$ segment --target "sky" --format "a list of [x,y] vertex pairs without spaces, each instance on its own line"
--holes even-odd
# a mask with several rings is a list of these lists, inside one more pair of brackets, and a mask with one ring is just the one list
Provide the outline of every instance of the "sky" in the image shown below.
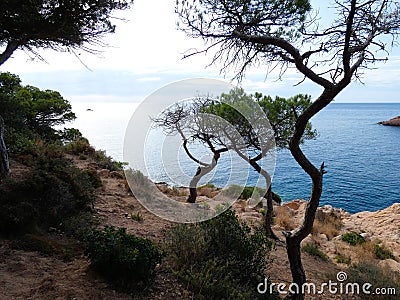
[[[221,75],[219,71],[221,66],[216,65],[210,66],[211,56],[200,55],[182,59],[184,53],[193,48],[201,49],[203,45],[201,41],[186,37],[184,33],[177,30],[177,17],[174,12],[175,0],[136,0],[130,10],[118,13],[114,22],[117,26],[115,34],[108,35],[104,40],[108,47],[101,48],[101,54],[95,55],[79,51],[75,55],[47,50],[39,51],[46,62],[34,59],[22,51],[18,51],[4,64],[0,67],[0,71],[8,71],[19,75],[24,83],[46,89],[58,90],[66,99],[72,102],[140,102],[153,92],[167,84],[179,80],[198,77],[220,79],[230,82],[234,74]],[[400,102],[400,86],[398,82],[400,75],[400,49],[394,49],[391,54],[388,63],[377,65],[377,69],[367,71],[362,83],[354,82],[334,100],[338,102]],[[260,66],[250,70],[241,84],[247,93],[260,92],[274,96],[289,97],[299,93],[306,93],[316,97],[321,90],[318,86],[310,82],[306,82],[298,86],[294,86],[300,78],[293,69],[288,71],[280,82],[273,73],[266,77],[266,68]],[[323,18],[329,17],[329,12],[321,8]],[[125,21],[118,20],[123,17]]]

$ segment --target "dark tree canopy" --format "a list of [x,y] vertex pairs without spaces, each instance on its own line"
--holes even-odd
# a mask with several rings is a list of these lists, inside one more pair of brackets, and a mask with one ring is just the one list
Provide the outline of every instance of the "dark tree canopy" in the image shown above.
[[1,0],[0,5],[0,45],[3,49],[0,55],[0,65],[6,61],[12,54],[18,48],[32,53],[38,55],[37,48],[49,48],[59,51],[79,48],[91,51],[90,45],[96,45],[101,44],[101,39],[105,34],[114,32],[115,28],[111,21],[113,10],[120,10],[128,8],[131,0],[16,0]]
[[18,76],[10,73],[0,73],[0,111],[6,124],[5,133],[6,142],[9,142],[10,150],[15,150],[22,138],[31,139],[36,136],[42,139],[50,139],[59,138],[61,133],[52,127],[60,125],[75,119],[75,115],[69,102],[61,96],[58,92],[50,90],[40,90],[39,88],[31,86],[23,86]]
[[398,37],[400,25],[400,1],[386,0],[375,1],[367,0],[333,0],[333,8],[336,14],[334,22],[324,27],[318,23],[317,12],[313,10],[308,0],[291,1],[287,0],[240,0],[236,1],[224,0],[205,0],[203,1],[177,1],[177,12],[180,18],[179,27],[191,37],[204,39],[208,44],[208,48],[187,55],[209,50],[213,48],[216,52],[212,62],[222,62],[222,69],[234,68],[239,79],[244,75],[247,67],[263,65],[278,66],[283,73],[289,66],[295,66],[302,75],[324,87],[338,83],[342,80],[346,81],[361,74],[360,70],[371,63],[385,58],[394,38]]

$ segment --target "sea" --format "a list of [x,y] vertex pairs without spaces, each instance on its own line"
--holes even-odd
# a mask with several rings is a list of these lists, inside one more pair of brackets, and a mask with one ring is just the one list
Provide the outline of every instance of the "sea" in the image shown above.
[[[376,123],[400,115],[400,103],[332,103],[311,120],[314,129],[318,130],[318,137],[314,140],[306,141],[302,148],[311,161],[318,167],[324,161],[325,167],[324,184],[321,205],[329,204],[335,207],[340,207],[351,213],[363,211],[373,211],[382,209],[400,201],[400,127],[383,126]],[[124,140],[126,129],[138,103],[90,103],[81,102],[72,104],[77,119],[67,126],[78,128],[96,149],[105,150],[107,154],[118,161],[124,161],[123,150]],[[276,154],[275,170],[272,182],[273,190],[280,195],[284,202],[299,198],[308,199],[311,188],[311,182],[308,176],[297,164],[291,156],[289,150],[279,150]],[[210,182],[217,186],[223,185],[226,180],[226,169],[230,159],[219,161],[220,171],[215,171],[210,178]],[[157,167],[151,178],[153,181],[166,182],[172,185],[176,185],[164,171]],[[250,171],[247,184],[256,185],[258,178],[258,173]],[[193,163],[187,158],[187,174],[194,173]],[[153,157],[148,161],[156,161],[158,157]],[[184,165],[180,167],[185,169],[185,163],[182,159]]]

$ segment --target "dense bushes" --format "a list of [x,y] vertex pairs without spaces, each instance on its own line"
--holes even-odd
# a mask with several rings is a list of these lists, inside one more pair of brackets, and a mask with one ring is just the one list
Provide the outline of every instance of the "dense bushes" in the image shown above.
[[261,228],[252,232],[248,226],[239,222],[238,218],[232,210],[228,210],[215,218],[198,224],[186,225],[178,225],[172,228],[168,235],[168,244],[169,256],[172,266],[179,278],[185,282],[196,295],[197,299],[264,299],[275,299],[275,295],[261,295],[257,293],[257,284],[264,281],[264,270],[266,266],[266,256],[273,245],[267,240]]
[[360,235],[356,233],[352,232],[348,232],[348,233],[343,234],[341,239],[351,245],[354,246],[364,243],[365,243],[366,240]]
[[113,227],[108,226],[101,230],[93,230],[87,237],[87,246],[86,253],[90,259],[93,269],[124,290],[130,290],[136,288],[142,283],[146,283],[154,274],[156,265],[161,262],[162,254],[154,244],[150,240],[127,234],[124,228],[117,229]]
[[[5,123],[5,140],[11,153],[19,153],[24,152],[27,147],[31,146],[33,141],[37,139],[48,141],[54,141],[62,139],[63,135],[71,136],[72,132],[63,133],[53,128],[54,126],[63,124],[74,119],[76,115],[72,112],[70,103],[57,92],[50,90],[41,90],[32,86],[22,86],[19,76],[9,73],[0,73],[0,111]],[[75,134],[80,131],[75,130]]]
[[31,230],[34,226],[45,227],[59,227],[64,220],[86,209],[87,205],[94,200],[94,193],[98,183],[95,178],[96,174],[81,170],[74,166],[71,161],[65,158],[59,146],[44,145],[38,147],[34,156],[31,156],[33,168],[22,180],[8,179],[0,183],[0,233],[7,234],[18,233]]
[[86,138],[81,137],[68,143],[64,147],[66,153],[74,155],[80,155],[80,157],[85,158],[90,157],[98,164],[99,168],[106,169],[113,171],[118,171],[122,170],[125,163],[114,161],[111,157],[107,156],[105,152],[100,150],[96,150],[91,146]]

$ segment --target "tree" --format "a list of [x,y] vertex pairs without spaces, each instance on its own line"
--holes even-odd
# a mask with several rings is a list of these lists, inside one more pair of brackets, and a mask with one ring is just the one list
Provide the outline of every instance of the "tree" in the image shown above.
[[[187,202],[191,203],[195,203],[197,198],[197,186],[202,177],[203,177],[214,169],[220,157],[221,153],[229,151],[225,144],[218,139],[215,133],[217,129],[216,123],[202,115],[203,111],[212,103],[212,99],[199,97],[191,102],[176,103],[167,109],[158,117],[153,120],[156,126],[162,128],[167,135],[172,135],[179,134],[182,140],[184,150],[189,158],[199,165],[194,175],[189,184],[189,194]],[[189,146],[197,141],[206,146],[213,156],[210,162],[204,162],[199,159],[190,151]]]
[[4,116],[4,122],[8,125],[5,131],[6,140],[10,141],[10,150],[14,152],[23,139],[28,141],[37,138],[48,140],[60,139],[63,133],[53,128],[53,126],[60,125],[75,119],[75,115],[69,102],[62,97],[58,92],[50,90],[44,90],[31,86],[22,86],[18,76],[10,73],[0,73],[0,110]]
[[[299,94],[288,99],[276,96],[274,100],[271,96],[263,96],[260,92],[253,95],[246,95],[243,89],[233,89],[227,94],[221,94],[223,101],[216,104],[213,103],[205,109],[206,112],[219,116],[225,120],[235,128],[244,140],[247,153],[243,153],[240,149],[235,149],[235,143],[232,143],[226,147],[233,147],[236,153],[243,159],[250,164],[257,173],[264,177],[266,184],[266,190],[264,197],[267,201],[267,207],[264,225],[267,235],[278,240],[272,229],[273,205],[273,198],[271,177],[267,170],[263,167],[260,161],[269,154],[268,147],[263,147],[259,140],[257,132],[252,126],[247,119],[234,108],[244,103],[253,102],[259,105],[267,117],[274,134],[274,142],[277,149],[289,148],[290,138],[294,131],[294,124],[298,116],[311,104],[311,96]],[[301,144],[307,139],[314,139],[317,131],[313,131],[309,121],[304,135],[301,140]],[[246,155],[251,152],[252,156]],[[258,118],[254,115],[254,119]]]
[[[247,95],[242,88],[234,88],[229,93],[223,94],[217,99],[197,98],[188,103],[179,102],[170,107],[154,120],[155,124],[163,129],[166,134],[171,135],[179,134],[182,139],[183,147],[190,158],[199,165],[189,185],[190,194],[187,202],[195,203],[197,195],[196,187],[201,178],[215,168],[222,153],[229,151],[233,151],[246,162],[265,179],[266,187],[264,196],[267,200],[267,211],[265,219],[265,228],[268,235],[277,239],[271,228],[273,209],[273,199],[271,181],[271,177],[267,170],[262,163],[264,158],[273,154],[275,143],[279,149],[288,148],[289,139],[294,129],[294,123],[298,115],[310,105],[310,96],[300,94],[287,99],[279,97],[273,99],[269,96],[263,96],[260,92],[253,95]],[[189,149],[188,145],[199,141],[214,155],[210,163],[205,163],[199,160]],[[313,138],[317,135],[309,123],[303,140]],[[259,121],[265,119],[266,115],[272,128],[272,133],[269,125]],[[260,137],[270,142],[260,142]]]
[[[38,50],[47,48],[60,51],[74,52],[75,49],[81,49],[93,53],[97,51],[91,46],[102,46],[101,38],[106,34],[115,32],[115,26],[111,23],[112,13],[116,10],[120,10],[127,9],[132,1],[128,0],[72,0],[68,1],[60,0],[2,0],[0,3],[0,65],[7,61],[18,48],[32,54],[42,60]],[[5,144],[0,135],[0,153],[6,153]]]
[[[309,80],[321,87],[322,92],[305,111],[298,116],[289,145],[290,152],[297,162],[309,176],[312,182],[312,188],[303,223],[300,227],[286,234],[286,247],[293,280],[300,288],[307,280],[301,261],[300,242],[311,232],[322,191],[325,170],[323,162],[318,168],[311,162],[300,148],[300,142],[309,120],[325,107],[353,81],[359,79],[363,72],[374,63],[386,59],[379,56],[387,54],[387,49],[397,40],[400,30],[400,1],[384,0],[334,0],[335,20],[327,26],[319,24],[315,17],[319,12],[312,10],[309,0],[240,0],[236,1],[220,0],[177,1],[176,11],[180,19],[182,29],[191,37],[204,39],[208,44],[206,49],[188,54],[187,56],[217,48],[212,62],[222,62],[222,70],[235,68],[237,79],[241,79],[249,66],[260,65],[280,68],[280,78],[288,67],[295,67],[304,80]],[[299,291],[294,295],[294,299],[303,299],[304,295]]]

